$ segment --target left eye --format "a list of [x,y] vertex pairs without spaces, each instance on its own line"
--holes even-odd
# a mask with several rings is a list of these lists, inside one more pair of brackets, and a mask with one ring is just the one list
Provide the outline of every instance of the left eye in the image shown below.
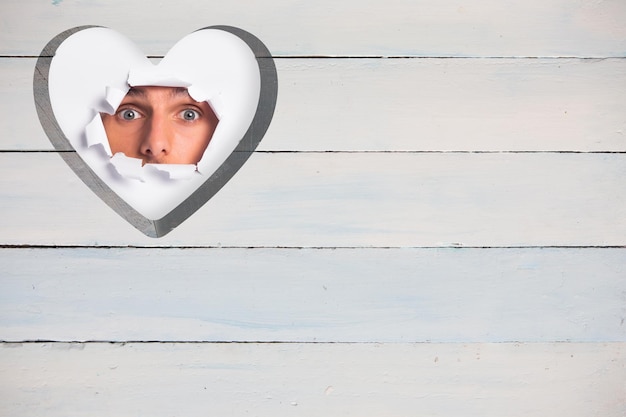
[[200,116],[199,112],[195,110],[191,109],[186,109],[181,112],[180,115],[184,120],[191,121],[198,119]]
[[123,110],[122,110],[118,113],[119,117],[123,119],[124,120],[129,121],[137,119],[141,117],[140,113],[133,109],[125,109]]

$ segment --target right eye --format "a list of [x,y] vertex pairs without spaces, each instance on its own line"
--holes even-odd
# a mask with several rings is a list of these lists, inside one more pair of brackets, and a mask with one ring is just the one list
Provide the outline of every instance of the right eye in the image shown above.
[[122,119],[128,121],[134,120],[142,117],[140,113],[137,111],[133,109],[123,109],[118,112],[118,116]]

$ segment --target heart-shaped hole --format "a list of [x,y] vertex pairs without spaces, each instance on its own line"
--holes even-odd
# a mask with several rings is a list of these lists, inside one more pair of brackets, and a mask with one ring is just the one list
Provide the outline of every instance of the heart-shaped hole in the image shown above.
[[55,148],[80,178],[104,201],[131,224],[148,236],[157,237],[163,236],[184,221],[214,195],[238,171],[258,145],[270,124],[277,98],[277,74],[271,54],[259,39],[241,29],[225,26],[207,27],[182,38],[156,66],[130,41],[109,28],[86,26],[68,30],[56,36],[43,50],[37,62],[34,78],[34,92],[37,109],[42,126]]

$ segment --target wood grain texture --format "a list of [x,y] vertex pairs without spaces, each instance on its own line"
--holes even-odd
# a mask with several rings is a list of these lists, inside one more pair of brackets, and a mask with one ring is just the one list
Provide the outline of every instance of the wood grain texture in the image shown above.
[[255,154],[235,177],[212,200],[172,233],[159,240],[145,237],[120,218],[88,190],[56,154],[0,153],[0,187],[5,195],[0,211],[0,227],[3,244],[83,245],[222,246],[368,247],[463,246],[624,246],[626,233],[626,188],[621,185],[626,174],[626,154],[407,154],[403,153],[323,154]]
[[274,55],[475,56],[624,56],[626,52],[626,6],[622,0],[553,0],[549,1],[537,0],[518,1],[482,0],[478,3],[460,2],[443,2],[436,0],[374,0],[338,2],[323,0],[314,3],[274,0],[269,4],[262,2],[233,1],[229,2],[163,1],[148,6],[144,3],[113,0],[97,3],[74,0],[59,0],[44,2],[36,0],[4,0],[0,9],[3,18],[0,33],[0,55],[38,55],[48,39],[69,28],[87,24],[108,26],[125,34],[136,42],[150,55],[163,55],[176,40],[196,29],[217,24],[232,25],[248,30],[264,41]]
[[624,344],[314,344],[45,344],[3,345],[0,357],[0,388],[4,394],[0,400],[1,415],[26,417],[46,415],[50,417],[147,415],[154,416],[258,415],[263,416],[336,416],[340,415],[379,416],[427,415],[481,417],[520,416],[622,417],[626,410]]
[[[625,311],[626,278],[626,116],[626,3],[621,0],[553,0],[454,2],[411,0],[224,2],[204,1],[108,2],[5,0],[0,5],[0,336],[0,410],[1,416],[289,416],[514,416],[623,417],[626,413]],[[278,58],[279,98],[274,122],[255,156],[216,197],[165,239],[149,239],[134,230],[89,191],[53,151],[36,118],[32,96],[34,61],[47,41],[65,29],[86,24],[106,25],[128,36],[157,61],[181,37],[198,28],[218,24],[238,26],[258,36]],[[45,339],[64,341],[100,340],[107,343],[40,343]]]
[[[258,150],[269,151],[626,151],[626,96],[622,92],[626,86],[626,59],[586,60],[568,59],[277,59],[279,82],[279,98],[274,120]],[[32,76],[35,60],[30,58],[0,58],[0,132],[0,150],[53,150],[38,121],[32,95]]]
[[625,341],[626,249],[223,249],[124,249],[7,249],[0,251],[3,272],[0,282],[0,341],[42,340],[71,341],[99,340],[112,341],[204,341],[407,342],[501,342],[512,341],[545,342],[563,341],[582,342]]

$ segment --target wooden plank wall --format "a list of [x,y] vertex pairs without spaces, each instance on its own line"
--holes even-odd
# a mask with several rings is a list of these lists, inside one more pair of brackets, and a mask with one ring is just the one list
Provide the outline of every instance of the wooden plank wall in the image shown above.
[[[622,416],[626,415],[626,5],[623,0],[442,1],[438,0],[268,1],[158,1],[2,0],[0,16],[0,416],[344,416]],[[158,59],[182,36],[201,27],[223,24],[244,28],[262,39],[276,58],[280,91],[274,121],[258,150],[230,183],[192,217],[163,239],[143,237],[92,194],[55,153],[38,122],[33,101],[32,74],[37,56],[48,40],[65,29],[86,24],[106,25],[130,37],[149,55]]]

